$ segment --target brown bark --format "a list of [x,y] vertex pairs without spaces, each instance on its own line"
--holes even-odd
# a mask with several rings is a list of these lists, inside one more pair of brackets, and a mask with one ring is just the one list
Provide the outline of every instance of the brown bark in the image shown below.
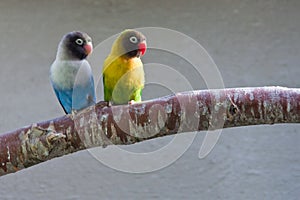
[[300,123],[300,89],[293,89],[278,87],[263,87],[261,88],[238,88],[219,90],[207,90],[186,92],[168,96],[132,105],[127,105],[107,107],[105,102],[100,102],[96,105],[74,114],[35,124],[7,133],[0,135],[0,175],[8,174],[50,159],[95,146],[105,146],[113,144],[126,145],[166,135],[199,130],[208,130],[232,127],[267,124],[282,123]]

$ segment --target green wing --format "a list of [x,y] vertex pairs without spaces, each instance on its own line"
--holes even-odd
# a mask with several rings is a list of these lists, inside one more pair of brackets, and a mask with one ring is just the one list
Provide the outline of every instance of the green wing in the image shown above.
[[105,76],[103,73],[103,80],[104,94],[104,100],[107,101],[111,101],[112,99],[112,89],[108,88],[108,87],[105,83]]
[[130,99],[130,100],[134,100],[136,102],[141,102],[142,100],[141,95],[142,97],[142,92],[143,88],[141,88],[136,90],[135,90],[132,95]]

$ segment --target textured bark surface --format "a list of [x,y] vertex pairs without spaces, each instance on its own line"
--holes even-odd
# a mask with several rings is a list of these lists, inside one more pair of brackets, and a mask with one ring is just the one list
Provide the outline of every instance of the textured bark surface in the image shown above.
[[0,175],[11,173],[47,160],[84,149],[99,146],[105,146],[113,144],[126,145],[166,135],[199,130],[210,130],[231,127],[280,123],[300,123],[300,89],[293,89],[278,87],[263,87],[261,88],[238,88],[219,90],[208,90],[184,92],[144,102],[137,104],[107,107],[105,102],[100,102],[95,106],[86,109],[78,113],[24,127],[14,131],[0,135]]

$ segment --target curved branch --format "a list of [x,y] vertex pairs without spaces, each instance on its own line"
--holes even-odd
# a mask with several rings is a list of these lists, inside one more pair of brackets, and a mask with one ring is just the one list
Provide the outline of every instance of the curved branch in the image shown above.
[[0,135],[0,175],[11,173],[54,158],[84,149],[99,146],[105,146],[113,144],[122,144],[126,145],[162,136],[184,132],[219,129],[222,128],[255,125],[281,123],[300,123],[300,89],[292,89],[280,87],[263,87],[261,88],[240,88],[213,90],[192,91],[180,93],[132,105],[127,105],[107,107],[105,102],[100,102],[96,105],[75,113],[51,120],[35,124],[7,133]]

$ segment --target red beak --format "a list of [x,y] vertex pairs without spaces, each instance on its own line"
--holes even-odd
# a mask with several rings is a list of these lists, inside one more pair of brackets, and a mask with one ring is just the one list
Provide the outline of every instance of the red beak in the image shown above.
[[88,43],[84,45],[84,49],[85,49],[87,55],[88,55],[93,51],[93,47],[91,43]]
[[140,50],[142,57],[145,53],[147,48],[146,42],[144,41],[140,43],[139,46],[139,52]]

